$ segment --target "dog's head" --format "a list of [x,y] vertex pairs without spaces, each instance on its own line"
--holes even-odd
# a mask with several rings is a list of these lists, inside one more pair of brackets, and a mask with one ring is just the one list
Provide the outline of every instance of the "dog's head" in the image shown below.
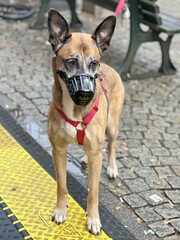
[[57,71],[60,77],[65,83],[67,87],[69,93],[71,97],[75,104],[80,105],[87,105],[92,99],[94,95],[96,80],[98,72],[99,61],[104,50],[106,50],[109,45],[115,28],[116,20],[115,16],[109,16],[103,21],[99,25],[92,34],[78,33],[71,33],[68,24],[61,14],[59,14],[55,9],[49,9],[48,19],[49,41],[55,54],[58,61]]

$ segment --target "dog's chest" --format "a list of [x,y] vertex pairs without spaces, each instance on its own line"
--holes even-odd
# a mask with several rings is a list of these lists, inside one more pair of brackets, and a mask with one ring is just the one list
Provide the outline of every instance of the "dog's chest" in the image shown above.
[[59,125],[61,125],[61,129],[63,129],[63,133],[62,133],[64,138],[70,143],[77,143],[77,131],[83,129],[83,127],[82,123],[79,123],[77,127],[72,126],[72,125],[65,121],[62,121],[64,122]]
[[64,136],[69,142],[74,142],[76,138],[76,132],[77,132],[76,128],[68,123],[69,122],[63,121],[63,124],[61,124],[61,128],[63,128]]

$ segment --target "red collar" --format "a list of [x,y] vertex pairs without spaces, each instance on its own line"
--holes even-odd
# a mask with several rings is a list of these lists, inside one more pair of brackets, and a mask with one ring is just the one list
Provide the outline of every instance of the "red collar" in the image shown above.
[[[55,107],[58,112],[65,120],[66,121],[70,124],[75,127],[77,131],[77,136],[76,134],[77,141],[79,145],[83,145],[85,134],[85,129],[86,127],[90,122],[91,121],[98,110],[99,104],[99,98],[98,98],[95,103],[93,107],[90,112],[85,116],[87,117],[84,117],[82,121],[74,121],[68,118],[63,111],[62,111],[57,107]],[[83,128],[81,129],[77,129],[77,127],[79,123],[82,123]]]

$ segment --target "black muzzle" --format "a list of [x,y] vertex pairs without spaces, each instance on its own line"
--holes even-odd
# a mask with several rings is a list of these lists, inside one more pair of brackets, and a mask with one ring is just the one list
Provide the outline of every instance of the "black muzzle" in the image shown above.
[[74,103],[77,105],[85,106],[93,99],[95,91],[96,81],[95,82],[96,74],[94,77],[90,75],[85,73],[81,73],[68,78],[65,72],[58,70],[57,72],[64,81],[66,85],[70,96]]

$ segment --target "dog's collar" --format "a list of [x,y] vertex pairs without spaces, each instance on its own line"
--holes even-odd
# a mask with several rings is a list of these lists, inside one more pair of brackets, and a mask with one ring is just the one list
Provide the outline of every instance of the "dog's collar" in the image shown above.
[[[84,117],[82,121],[74,121],[68,118],[62,110],[60,110],[56,105],[55,107],[58,112],[61,116],[66,121],[74,127],[76,128],[77,132],[76,136],[77,142],[79,145],[83,145],[85,134],[85,129],[86,127],[90,122],[91,121],[98,110],[99,104],[99,98],[98,98],[95,103],[93,107],[90,112],[85,116],[87,117]],[[77,126],[81,123],[82,125],[82,129],[78,129]]]

